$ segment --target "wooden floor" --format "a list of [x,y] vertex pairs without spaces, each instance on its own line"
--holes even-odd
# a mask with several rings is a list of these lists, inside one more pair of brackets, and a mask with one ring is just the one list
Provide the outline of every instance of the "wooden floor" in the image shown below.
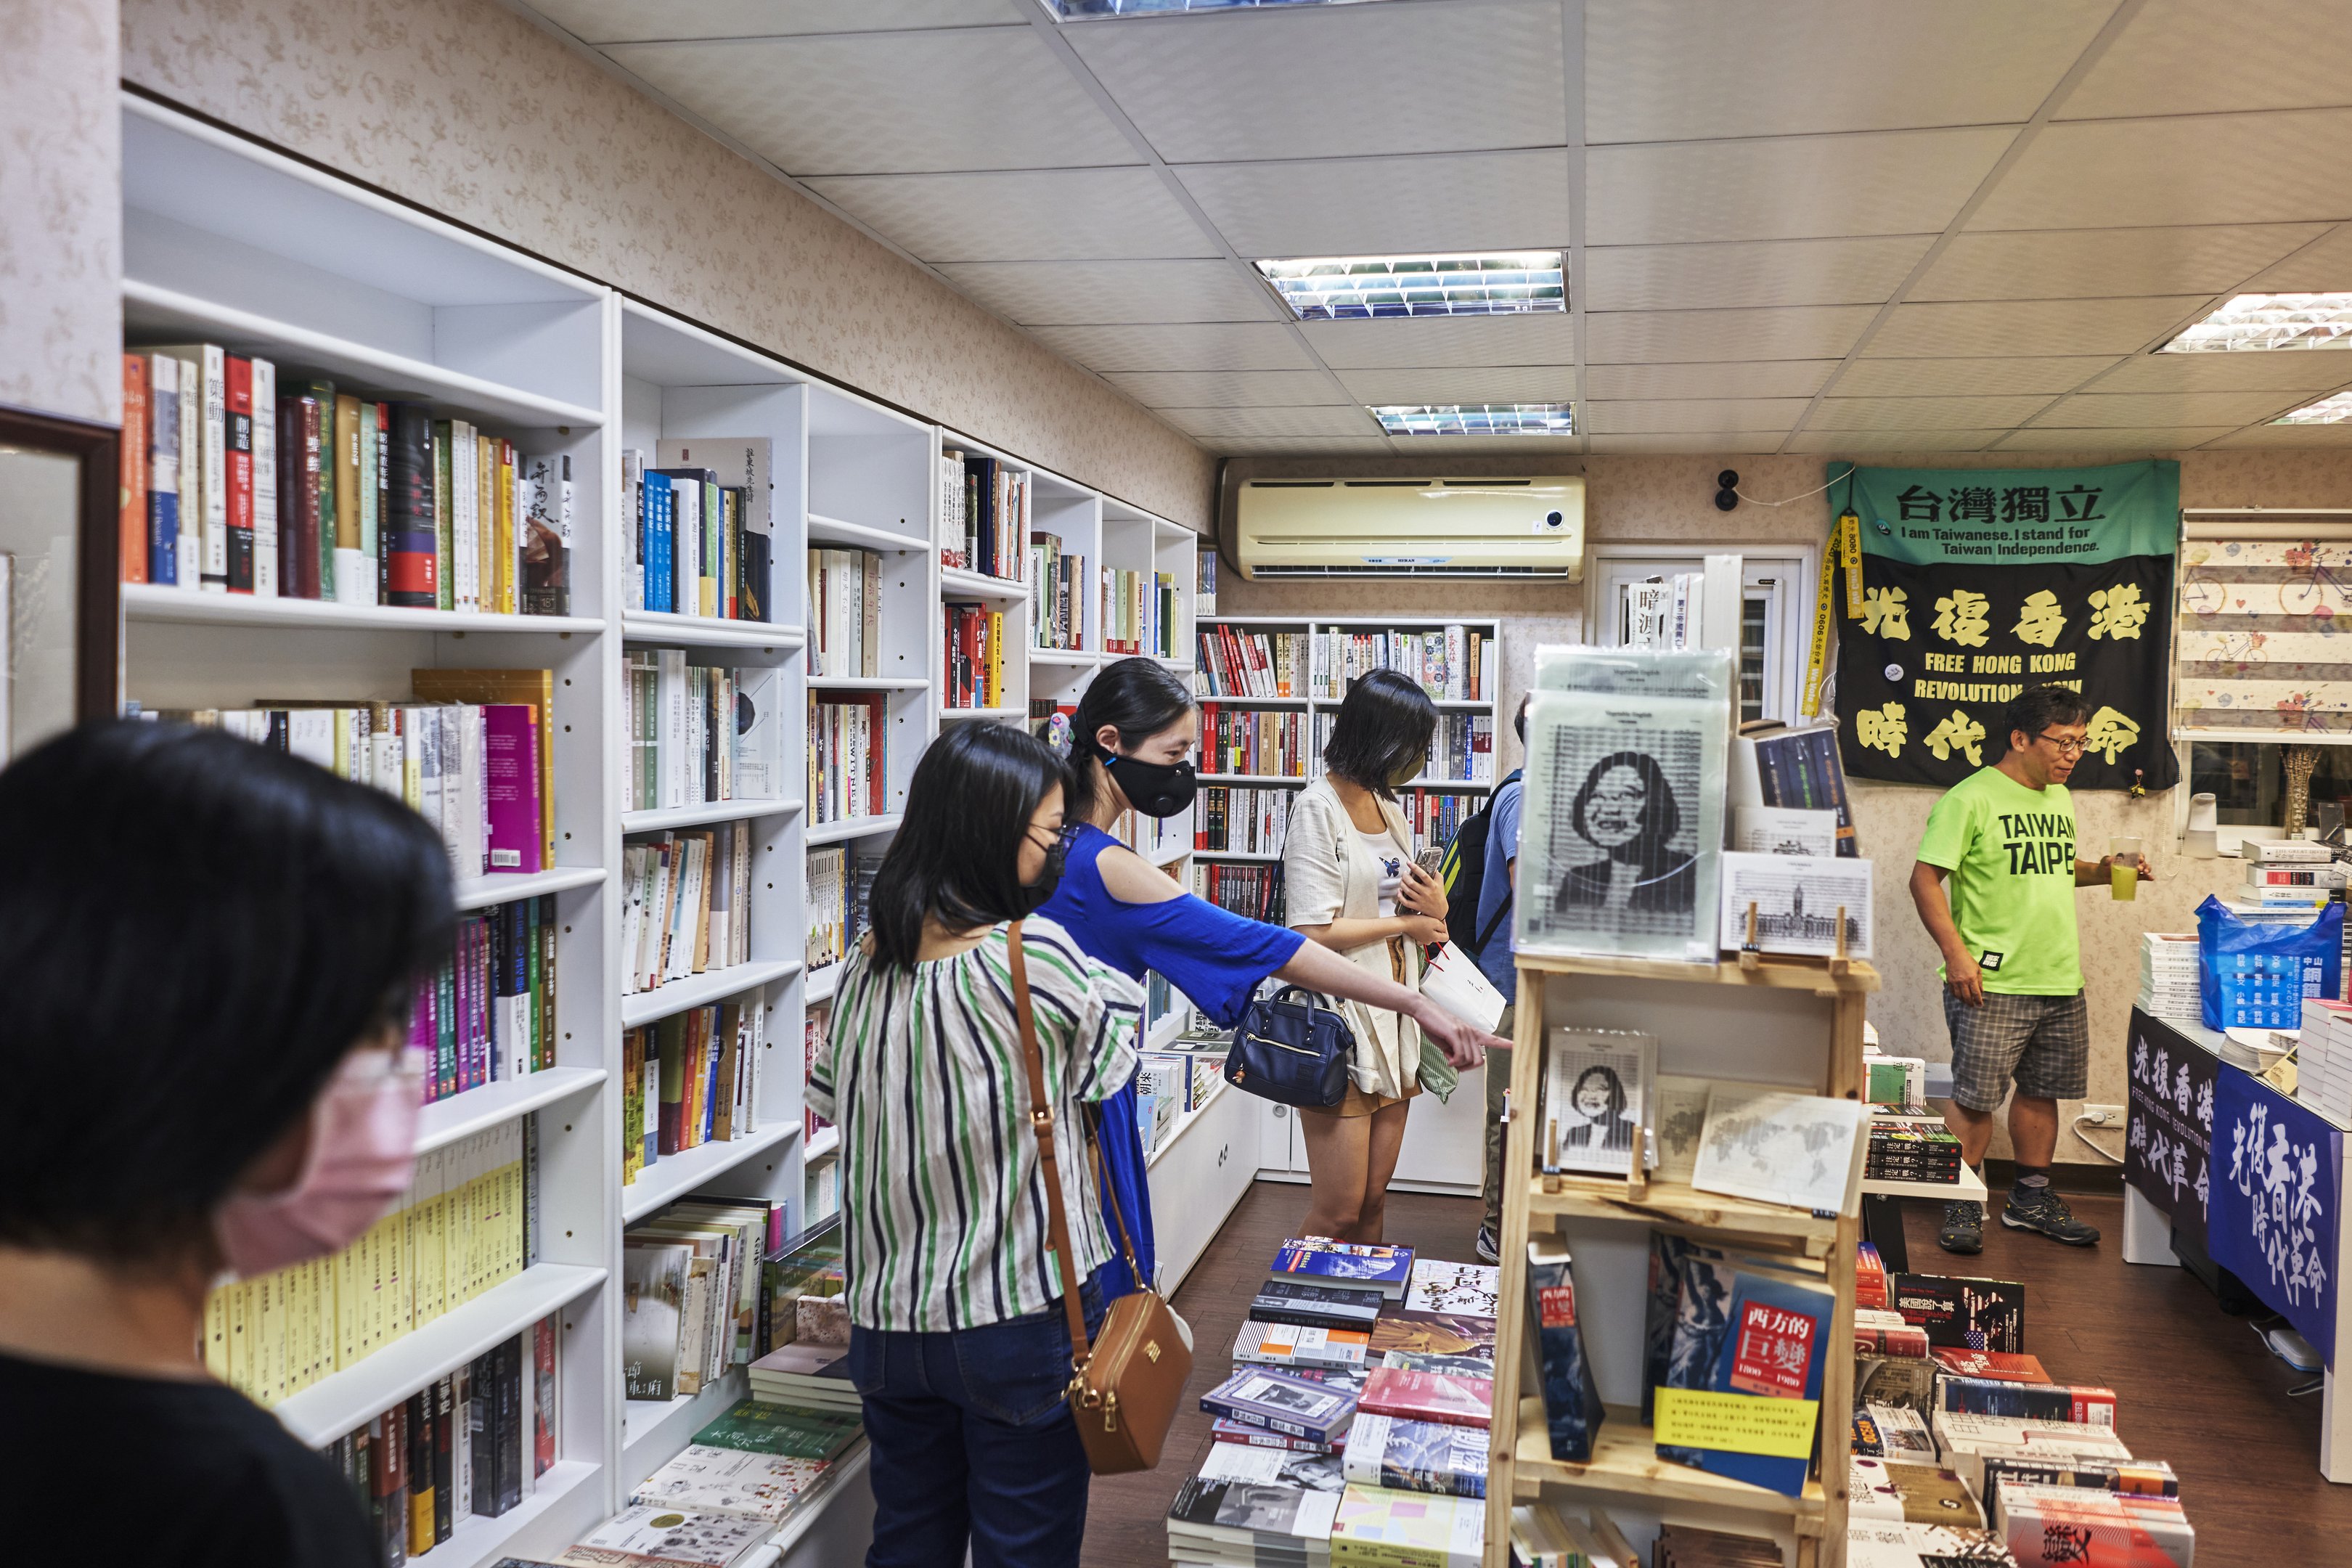
[[[2074,1249],[1990,1225],[1983,1257],[1963,1264],[1935,1247],[1936,1207],[1913,1203],[1906,1226],[1914,1268],[2021,1280],[2027,1284],[2026,1343],[2058,1380],[2113,1387],[2121,1401],[2120,1434],[2138,1456],[2168,1460],[2181,1478],[2184,1500],[2199,1533],[2197,1568],[2284,1568],[2352,1563],[2352,1487],[2332,1487],[2317,1476],[2317,1396],[2290,1401],[2285,1391],[2303,1380],[2271,1357],[2243,1320],[2223,1317],[2209,1293],[2186,1270],[2126,1266],[2120,1255],[2121,1199],[2088,1195],[2070,1198],[2077,1213],[2106,1232],[2097,1248]],[[1187,1402],[1157,1471],[1094,1483],[1084,1556],[1087,1568],[1126,1568],[1165,1561],[1164,1511],[1210,1440],[1210,1419],[1197,1411],[1197,1395],[1231,1371],[1227,1352],[1272,1253],[1305,1214],[1305,1187],[1264,1182],[1255,1184],[1178,1293],[1175,1304],[1195,1329],[1198,1357]],[[1396,1194],[1390,1200],[1387,1237],[1440,1258],[1470,1259],[1479,1208],[1472,1200]]]

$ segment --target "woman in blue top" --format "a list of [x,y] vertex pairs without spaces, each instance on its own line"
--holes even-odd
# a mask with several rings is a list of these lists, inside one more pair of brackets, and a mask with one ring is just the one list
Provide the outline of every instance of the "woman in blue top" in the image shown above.
[[[1106,831],[1129,808],[1157,818],[1177,816],[1192,804],[1197,785],[1190,756],[1199,741],[1198,710],[1182,679],[1151,658],[1131,657],[1103,668],[1086,691],[1072,720],[1066,860],[1055,892],[1036,912],[1061,924],[1088,955],[1138,980],[1156,970],[1221,1027],[1236,1025],[1260,983],[1271,976],[1412,1017],[1458,1068],[1475,1068],[1488,1047],[1508,1045],[1451,1016],[1413,991],[1372,973],[1295,931],[1243,918],[1192,895]],[[1101,1102],[1100,1144],[1107,1170],[1105,1209],[1116,1201],[1147,1278],[1156,1272],[1156,1250],[1132,1083]],[[1104,1300],[1138,1289],[1116,1257],[1102,1272]]]

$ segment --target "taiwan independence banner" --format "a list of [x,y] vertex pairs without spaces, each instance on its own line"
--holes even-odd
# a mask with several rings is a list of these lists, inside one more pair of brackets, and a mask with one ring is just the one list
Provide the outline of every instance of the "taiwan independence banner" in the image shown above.
[[2211,1140],[2211,1181],[2207,1246],[2212,1260],[2237,1275],[2261,1300],[2285,1316],[2332,1367],[2334,1358],[2336,1295],[2341,1284],[2336,1276],[2344,1152],[2342,1132],[2316,1114],[2232,1067],[2219,1072]]
[[2006,752],[2001,708],[2027,684],[2061,683],[2082,692],[2089,708],[2089,747],[2068,783],[2073,789],[2166,789],[2177,782],[2178,761],[2168,736],[2169,636],[2179,520],[2178,464],[2153,460],[2092,468],[1934,470],[1830,467],[1832,503],[1859,513],[1860,594],[1846,581],[1830,589],[1839,637],[1836,700],[1843,761],[1849,776],[1949,788]]

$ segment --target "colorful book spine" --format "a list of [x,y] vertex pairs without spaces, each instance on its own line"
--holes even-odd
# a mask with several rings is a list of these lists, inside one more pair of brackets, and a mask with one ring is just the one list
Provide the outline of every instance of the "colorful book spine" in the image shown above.
[[225,586],[229,593],[250,595],[255,592],[255,483],[256,478],[254,374],[255,362],[247,356],[225,355],[224,471],[226,490]]
[[1528,1287],[1549,1443],[1555,1460],[1588,1462],[1605,1415],[1578,1318],[1569,1247],[1555,1236],[1529,1241]]
[[128,352],[122,355],[123,405],[120,458],[118,541],[120,579],[124,583],[143,584],[150,580],[147,542],[149,471],[152,459],[150,373],[146,356]]
[[147,580],[159,585],[177,585],[180,427],[179,405],[179,361],[168,353],[152,353],[145,355],[148,363],[149,426]]

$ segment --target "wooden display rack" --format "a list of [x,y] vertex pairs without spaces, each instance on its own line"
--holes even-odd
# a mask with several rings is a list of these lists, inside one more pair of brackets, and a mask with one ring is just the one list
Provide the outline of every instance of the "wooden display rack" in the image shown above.
[[[1510,1507],[1553,1487],[1571,1491],[1574,1500],[1722,1529],[1750,1527],[1794,1541],[1796,1568],[1842,1568],[1847,1520],[1858,1189],[1833,1216],[1694,1190],[1686,1182],[1645,1178],[1638,1163],[1629,1179],[1537,1175],[1538,1107],[1549,1025],[1638,1027],[1659,1037],[1660,1071],[1684,1070],[1716,1079],[1753,1079],[1849,1100],[1862,1097],[1864,995],[1880,988],[1877,973],[1866,962],[1765,957],[1715,964],[1521,954],[1510,1102],[1516,1109],[1507,1131],[1504,1183],[1495,1399],[1486,1496],[1486,1568],[1508,1568]],[[1544,1226],[1591,1237],[1634,1225],[1819,1268],[1836,1300],[1826,1355],[1817,1439],[1821,1474],[1796,1498],[1658,1458],[1636,1408],[1611,1401],[1590,1462],[1554,1460],[1539,1393],[1521,1397],[1523,1363],[1528,1360],[1527,1247],[1538,1215]],[[1620,1365],[1604,1365],[1592,1326],[1590,1265],[1579,1262],[1579,1317],[1601,1382],[1637,1388]]]

